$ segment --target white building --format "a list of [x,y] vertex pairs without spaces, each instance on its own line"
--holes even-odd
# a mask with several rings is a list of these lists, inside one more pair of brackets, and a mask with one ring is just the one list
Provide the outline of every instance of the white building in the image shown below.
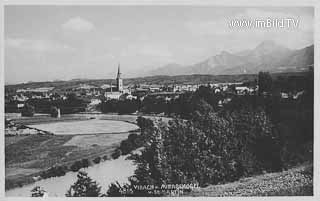
[[113,92],[105,92],[105,97],[108,99],[117,99],[118,100],[122,94],[121,92],[117,91]]

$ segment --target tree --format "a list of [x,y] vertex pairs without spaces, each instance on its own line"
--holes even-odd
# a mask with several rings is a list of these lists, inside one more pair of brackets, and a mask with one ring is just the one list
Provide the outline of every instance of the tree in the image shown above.
[[77,180],[69,189],[66,194],[67,197],[99,197],[101,188],[98,184],[89,177],[86,172],[80,171],[79,171],[77,175]]
[[192,100],[193,98],[193,102],[197,102],[201,99],[202,99],[212,106],[214,110],[216,110],[218,106],[219,99],[215,95],[213,89],[209,86],[200,86],[199,88],[194,94]]
[[259,85],[258,94],[260,95],[264,92],[269,92],[267,93],[271,92],[272,88],[272,78],[269,72],[259,72],[258,77],[258,87]]
[[163,147],[162,141],[162,135],[164,131],[164,125],[162,121],[160,121],[153,124],[152,128],[149,128],[144,149],[141,151],[141,155],[139,154],[133,154],[132,158],[137,165],[134,176],[129,178],[131,188],[126,188],[132,190],[135,196],[154,196],[153,192],[149,192],[144,189],[137,189],[133,186],[138,185],[159,185],[163,183],[163,179],[165,179],[164,171],[161,171],[165,169],[162,164],[162,157],[164,156],[162,151]]
[[53,117],[57,118],[59,113],[58,110],[58,108],[54,106],[52,106],[50,110],[51,116],[52,117]]
[[111,155],[111,156],[114,160],[115,159],[119,158],[122,154],[122,150],[121,152],[120,148],[116,149]]
[[106,195],[109,197],[119,197],[126,196],[127,193],[130,193],[130,190],[128,185],[126,184],[122,186],[118,183],[120,182],[114,182],[116,183],[111,183],[108,190]]
[[97,164],[100,163],[101,159],[102,158],[98,156],[98,158],[97,156],[94,160],[93,158],[93,162]]
[[263,110],[256,109],[258,110],[248,110],[236,111],[231,114],[231,120],[235,129],[235,135],[233,144],[236,151],[234,155],[240,163],[244,170],[243,174],[246,176],[262,172],[262,170],[273,171],[280,171],[283,165],[281,159],[281,146],[282,142],[279,135],[274,126],[271,122],[269,118]]
[[147,138],[148,134],[152,131],[154,124],[152,120],[150,119],[145,118],[141,116],[140,115],[137,119],[137,125],[139,126],[141,133],[142,138]]
[[[226,113],[216,113],[211,106],[205,100],[201,100],[196,104],[192,120],[173,119],[167,124],[161,121],[155,121],[147,126],[146,121],[141,118],[139,119],[140,125],[146,125],[141,128],[145,136],[145,144],[143,149],[140,154],[133,154],[131,157],[137,165],[134,175],[128,179],[134,196],[160,196],[152,194],[154,192],[141,189],[133,188],[138,185],[147,185],[176,184],[191,183],[198,184],[203,187],[212,184],[217,184],[223,182],[233,181],[243,176],[248,176],[253,174],[260,173],[264,170],[271,171],[277,171],[282,168],[282,164],[280,155],[281,149],[281,141],[277,132],[274,131],[273,125],[264,111],[258,108],[245,108]],[[116,195],[120,193],[122,187],[118,185],[114,185],[111,191]]]
[[21,112],[22,117],[23,116],[32,117],[34,115],[35,111],[35,107],[27,103],[26,103]]
[[31,193],[32,198],[33,197],[43,197],[46,191],[39,186],[37,186],[35,187],[31,190],[32,195]]

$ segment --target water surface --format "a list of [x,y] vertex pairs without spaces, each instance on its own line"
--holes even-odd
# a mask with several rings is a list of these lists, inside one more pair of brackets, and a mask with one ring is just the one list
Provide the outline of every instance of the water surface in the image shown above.
[[[94,180],[98,182],[101,187],[101,193],[106,193],[109,185],[113,182],[117,181],[121,184],[127,182],[128,182],[128,177],[133,175],[136,168],[131,160],[125,160],[126,156],[121,156],[117,159],[104,161],[99,164],[82,169]],[[63,197],[69,188],[77,179],[77,172],[68,172],[65,176],[59,177],[54,177],[38,181],[32,184],[26,185],[22,187],[9,190],[5,192],[5,196],[16,197],[21,197],[19,196],[27,197],[31,197],[31,191],[35,186],[39,186],[46,190],[49,196],[54,197]]]

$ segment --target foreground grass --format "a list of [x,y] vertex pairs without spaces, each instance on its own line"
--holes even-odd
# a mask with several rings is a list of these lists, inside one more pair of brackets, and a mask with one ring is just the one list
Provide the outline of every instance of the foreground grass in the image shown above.
[[288,170],[286,171],[274,173],[269,173],[257,176],[240,179],[240,180],[235,182],[219,185],[214,185],[192,191],[185,196],[211,196],[215,197],[228,196],[313,196],[313,168],[312,164],[308,163],[309,164],[304,164]]

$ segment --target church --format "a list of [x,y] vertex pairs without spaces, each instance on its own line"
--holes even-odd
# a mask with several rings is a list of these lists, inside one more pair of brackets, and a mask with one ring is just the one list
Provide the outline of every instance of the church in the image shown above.
[[122,95],[124,91],[123,86],[123,81],[121,77],[120,64],[120,62],[118,66],[118,71],[116,79],[116,90],[113,89],[113,86],[111,82],[110,89],[110,90],[105,92],[105,97],[108,99],[119,99],[121,95]]

